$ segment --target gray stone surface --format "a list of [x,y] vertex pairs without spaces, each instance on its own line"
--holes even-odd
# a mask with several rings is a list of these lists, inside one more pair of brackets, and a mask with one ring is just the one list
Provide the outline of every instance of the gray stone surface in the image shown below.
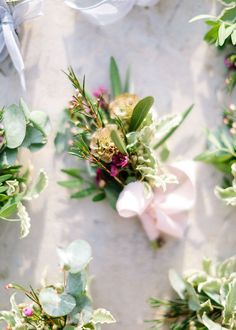
[[[207,12],[214,7],[214,2],[207,0],[162,0],[155,8],[149,9],[136,8],[123,20],[105,28],[99,28],[89,24],[80,14],[66,7],[61,0],[45,0],[45,16],[25,26],[22,32],[22,48],[25,60],[28,91],[24,97],[32,108],[46,111],[51,117],[53,128],[55,133],[58,117],[73,91],[61,70],[65,70],[69,64],[81,75],[86,73],[88,85],[92,89],[100,85],[108,86],[108,65],[110,55],[114,55],[124,71],[128,64],[132,64],[135,89],[141,96],[155,95],[157,112],[161,114],[183,110],[195,102],[195,109],[187,121],[171,141],[172,158],[192,158],[203,150],[205,142],[203,130],[206,126],[213,127],[220,121],[221,108],[227,101],[224,91],[222,56],[201,41],[206,27],[201,23],[189,24],[188,20],[195,15]],[[232,209],[221,204],[213,194],[213,187],[220,180],[220,176],[210,167],[199,165],[197,169],[197,203],[190,215],[189,224],[185,239],[181,241],[169,240],[161,250],[155,252],[149,247],[149,243],[137,219],[128,220],[119,218],[106,202],[94,205],[90,200],[76,201],[69,200],[67,191],[57,186],[57,181],[63,178],[59,169],[72,161],[54,156],[53,135],[45,150],[33,155],[32,160],[36,169],[43,167],[49,173],[49,185],[44,194],[30,205],[30,212],[32,219],[32,229],[29,237],[18,241],[19,229],[16,225],[0,222],[0,309],[8,305],[8,295],[3,288],[4,284],[11,281],[38,284],[46,267],[48,271],[48,280],[58,280],[56,246],[68,244],[71,240],[79,238],[87,239],[92,244],[94,259],[90,270],[94,277],[92,288],[95,305],[106,307],[112,311],[118,322],[108,329],[141,330],[148,328],[142,321],[153,316],[146,302],[149,296],[166,297],[170,292],[167,276],[168,268],[173,267],[181,272],[188,268],[198,267],[204,255],[220,259],[234,254],[236,224]],[[0,76],[0,105],[6,105],[17,101],[22,94],[16,74],[12,72],[8,77]]]

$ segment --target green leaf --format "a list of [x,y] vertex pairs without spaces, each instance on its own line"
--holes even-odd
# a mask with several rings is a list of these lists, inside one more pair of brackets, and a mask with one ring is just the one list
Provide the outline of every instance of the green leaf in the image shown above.
[[79,179],[70,179],[72,180],[59,181],[58,184],[63,187],[71,189],[75,188],[79,188],[83,182],[83,180]]
[[127,154],[126,146],[125,146],[124,142],[121,138],[119,134],[118,135],[117,131],[113,130],[111,133],[111,138],[114,143],[118,149],[122,154]]
[[218,41],[220,46],[222,46],[224,43],[227,37],[226,36],[226,30],[225,25],[226,24],[222,23],[219,29],[218,34]]
[[18,148],[22,143],[25,137],[26,131],[26,121],[25,116],[23,112],[19,107],[15,105],[12,105],[4,109],[3,116],[3,124],[5,131],[7,146],[8,148],[13,149]]
[[199,298],[195,290],[190,283],[186,283],[186,287],[188,298],[188,307],[193,311],[199,311],[201,308],[201,306]]
[[66,293],[70,294],[75,297],[78,297],[85,291],[87,283],[87,276],[86,272],[83,271],[75,274],[69,273],[67,280],[66,291]]
[[122,94],[122,87],[120,75],[118,67],[116,62],[114,58],[115,57],[111,57],[110,62],[110,75],[112,90],[113,97],[116,97]]
[[27,121],[29,120],[30,116],[30,111],[27,105],[23,99],[21,97],[19,104],[19,106],[24,114],[26,119],[27,119]]
[[74,308],[76,306],[76,302],[74,297],[68,294],[62,293],[64,294],[58,294],[55,289],[51,288],[45,288],[40,291],[39,296],[39,300],[45,313],[53,317],[59,317],[68,315]]
[[104,309],[101,308],[96,310],[93,313],[92,322],[95,324],[111,324],[116,322],[114,318],[110,312]]
[[225,188],[225,189],[218,186],[216,186],[214,191],[216,196],[224,202],[226,203],[226,205],[236,206],[236,189],[235,189],[232,187]]
[[132,116],[130,122],[129,130],[130,132],[135,131],[137,131],[143,122],[151,108],[154,102],[154,98],[150,96],[147,97],[139,101],[135,107],[133,111]]
[[217,16],[209,15],[203,15],[205,14],[196,16],[189,21],[189,23],[190,23],[200,20],[211,19],[215,19],[216,17]]
[[36,178],[32,185],[28,190],[26,196],[23,198],[29,200],[38,198],[38,197],[42,191],[46,188],[48,183],[48,179],[47,175],[45,171],[41,169],[38,176]]
[[226,297],[225,306],[223,313],[224,321],[225,325],[226,323],[227,325],[231,318],[233,318],[235,313],[236,295],[236,279],[235,279],[230,283],[229,284],[229,291]]
[[14,201],[14,199],[9,200],[1,209],[0,207],[0,218],[4,219],[5,220],[11,216],[15,213],[16,213],[17,209],[17,202]]
[[186,285],[184,281],[173,268],[169,272],[169,280],[172,287],[174,289],[181,299],[184,299],[185,297],[184,293],[186,289]]
[[50,130],[50,124],[49,117],[44,112],[38,111],[34,111],[30,113],[30,120],[33,124],[45,137],[49,134]]
[[184,121],[192,110],[194,105],[191,105],[187,110],[180,114],[180,116],[178,122],[175,126],[167,130],[166,134],[162,137],[162,138],[154,147],[154,149],[157,149],[167,141],[174,133],[177,129]]
[[104,200],[106,198],[106,194],[103,192],[102,192],[98,194],[93,197],[92,201],[94,202],[98,202]]
[[92,251],[90,246],[86,241],[80,240],[78,240],[73,242],[65,249],[58,249],[58,253],[60,260],[61,267],[65,270],[67,270],[71,273],[77,273],[85,269],[91,260],[92,258]]
[[130,70],[131,72],[130,68],[130,67],[127,69],[125,81],[124,93],[129,93],[130,91]]
[[209,318],[205,312],[202,317],[202,323],[208,328],[206,329],[213,330],[228,330],[220,325],[221,324],[216,323]]
[[62,172],[67,174],[68,175],[76,178],[81,179],[81,173],[85,172],[85,170],[80,168],[66,168],[68,169],[63,169],[61,170]]
[[89,187],[89,188],[84,189],[71,195],[71,198],[76,199],[84,198],[89,196],[93,194],[97,191],[97,188],[93,187]]

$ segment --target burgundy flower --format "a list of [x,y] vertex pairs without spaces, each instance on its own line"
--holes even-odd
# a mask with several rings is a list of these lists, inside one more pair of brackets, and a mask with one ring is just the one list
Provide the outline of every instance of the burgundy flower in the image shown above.
[[236,70],[236,56],[235,54],[231,54],[227,56],[226,56],[224,60],[224,63],[226,67],[230,70]]
[[111,165],[110,174],[112,177],[116,177],[119,173],[119,172],[118,168],[114,165]]
[[100,183],[102,179],[102,169],[98,168],[96,170],[96,180],[95,178],[97,186],[99,186]]
[[119,153],[115,155],[112,158],[112,164],[113,164],[117,167],[121,167],[123,168],[127,166],[129,161],[128,155],[125,155],[121,153]]

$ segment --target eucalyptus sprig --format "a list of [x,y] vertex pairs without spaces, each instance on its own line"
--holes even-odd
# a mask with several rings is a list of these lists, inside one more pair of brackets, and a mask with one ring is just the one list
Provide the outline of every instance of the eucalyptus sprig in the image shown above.
[[157,314],[155,318],[149,322],[153,324],[152,329],[161,329],[165,328],[173,330],[208,330],[219,330],[236,329],[236,257],[234,256],[216,265],[213,264],[211,260],[207,259],[203,261],[203,270],[189,272],[185,277],[180,277],[173,269],[169,273],[169,279],[172,287],[177,295],[177,297],[171,300],[164,300],[151,298],[149,302],[152,307],[157,310]]
[[21,226],[21,238],[28,236],[30,225],[30,218],[23,203],[37,197],[43,191],[47,184],[47,176],[45,171],[41,170],[38,175],[32,181],[30,167],[25,165],[28,162],[22,159],[21,154],[25,148],[32,152],[37,151],[45,146],[50,129],[49,118],[45,113],[38,111],[30,111],[25,102],[22,99],[18,105],[11,105],[0,110],[0,220],[4,220],[12,222],[20,222]]
[[217,185],[215,189],[215,193],[217,197],[224,201],[228,205],[236,206],[236,194],[235,179],[236,153],[236,111],[235,107],[232,105],[225,109],[223,115],[223,119],[224,125],[220,126],[220,127],[213,131],[207,131],[207,135],[208,141],[207,146],[207,150],[202,153],[196,157],[196,160],[201,161],[205,163],[213,165],[217,169],[222,172],[224,176],[223,181],[221,186]]
[[219,0],[223,8],[218,16],[210,15],[200,15],[193,18],[190,22],[193,22],[199,20],[204,20],[209,27],[209,29],[204,36],[204,40],[210,45],[214,45],[218,48],[227,48],[230,53],[225,58],[225,65],[228,70],[228,76],[226,79],[226,83],[228,91],[232,92],[236,84],[236,59],[235,57],[236,53],[235,49],[236,41],[236,4],[235,0]]
[[93,310],[92,301],[89,292],[89,287],[88,266],[92,259],[92,253],[90,245],[86,241],[78,240],[73,242],[65,249],[58,249],[58,253],[63,274],[63,282],[55,285],[54,284],[48,285],[39,289],[33,289],[32,286],[25,288],[17,284],[9,284],[5,287],[24,294],[26,299],[23,303],[16,303],[16,292],[10,297],[11,307],[11,311],[0,311],[0,321],[4,321],[7,325],[9,330],[57,330],[101,330],[102,324],[110,324],[116,322],[111,313],[102,308]]

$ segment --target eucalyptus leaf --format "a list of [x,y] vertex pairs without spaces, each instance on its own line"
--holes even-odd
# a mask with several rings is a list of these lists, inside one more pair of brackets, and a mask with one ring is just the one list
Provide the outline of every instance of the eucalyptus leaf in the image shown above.
[[92,258],[92,251],[90,246],[86,241],[80,240],[78,240],[73,242],[65,249],[58,249],[58,253],[60,260],[61,267],[66,270],[73,274],[80,272],[85,269],[91,260]]
[[49,134],[50,130],[50,126],[49,117],[44,112],[38,111],[32,111],[30,114],[30,120],[37,129],[40,130],[43,135],[46,136]]
[[26,119],[24,114],[20,107],[16,105],[12,105],[4,109],[3,116],[3,124],[5,132],[7,147],[10,149],[14,149],[19,147],[22,143],[25,137],[26,131]]
[[39,296],[39,300],[45,313],[53,317],[59,317],[67,315],[73,310],[76,305],[76,302],[74,297],[68,294],[62,293],[64,294],[58,294],[55,289],[51,288],[45,288],[40,291]]

